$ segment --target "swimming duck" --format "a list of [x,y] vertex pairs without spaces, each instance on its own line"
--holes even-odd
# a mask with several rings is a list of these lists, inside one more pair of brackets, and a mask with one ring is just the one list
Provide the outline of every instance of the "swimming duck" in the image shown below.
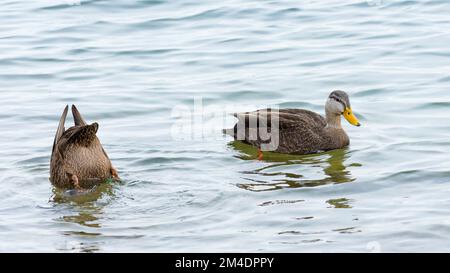
[[349,145],[349,138],[341,125],[341,115],[351,124],[355,126],[360,126],[360,123],[353,113],[347,93],[343,91],[338,90],[330,93],[325,105],[325,118],[318,114],[311,111],[300,109],[263,109],[251,112],[239,113],[233,114],[238,120],[234,128],[224,130],[224,133],[232,136],[236,140],[240,140],[248,144],[258,147],[258,159],[262,159],[263,155],[262,150],[269,150],[280,153],[299,154],[299,155],[315,153],[342,148]]
[[75,105],[72,105],[72,112],[75,125],[66,130],[64,126],[68,110],[68,106],[66,106],[60,119],[53,145],[50,166],[50,180],[54,186],[65,188],[73,188],[77,189],[88,188],[106,181],[107,179],[111,178],[115,180],[119,179],[118,173],[114,167],[96,135],[99,126],[97,122],[89,125],[85,122]]

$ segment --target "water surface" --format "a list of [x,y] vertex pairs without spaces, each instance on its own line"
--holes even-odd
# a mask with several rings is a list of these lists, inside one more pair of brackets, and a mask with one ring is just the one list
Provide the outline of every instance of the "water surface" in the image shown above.
[[[66,1],[29,1],[5,0],[0,7],[0,197],[0,251],[39,251],[88,252],[263,251],[284,252],[450,251],[450,159],[450,95],[448,88],[450,81],[450,5],[444,0],[403,1],[397,0],[367,1],[237,1],[143,0],[81,1],[80,5],[71,5]],[[344,125],[351,139],[351,147],[322,154],[305,156],[268,155],[265,161],[257,161],[254,149],[211,131],[204,138],[174,139],[172,109],[179,104],[192,107],[196,98],[217,111],[232,104],[249,111],[255,105],[305,108],[322,113],[326,96],[334,89],[346,90],[350,95],[354,111],[364,125],[360,128]],[[48,181],[49,161],[54,134],[64,105],[77,104],[86,120],[100,122],[99,137],[123,179],[123,183],[104,185],[85,195],[69,194],[53,188]],[[218,122],[211,117],[205,117],[206,128]]]

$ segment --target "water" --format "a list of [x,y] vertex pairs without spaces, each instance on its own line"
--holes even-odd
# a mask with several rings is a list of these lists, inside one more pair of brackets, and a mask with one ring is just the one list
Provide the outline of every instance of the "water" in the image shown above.
[[[450,162],[448,157],[450,124],[450,47],[450,6],[444,0],[414,1],[387,0],[377,1],[346,0],[342,1],[167,1],[163,0],[119,1],[66,1],[29,1],[5,0],[0,9],[0,144],[0,251],[65,251],[69,252],[146,251],[228,251],[345,252],[450,251]],[[256,105],[305,108],[322,113],[326,96],[334,89],[346,90],[350,95],[354,111],[364,126],[358,128],[344,124],[352,145],[346,149],[302,157],[267,155],[265,162],[256,160],[255,150],[212,131],[202,138],[180,139],[171,131],[176,120],[172,115],[173,108],[180,105],[193,108],[196,98],[215,112],[232,104],[249,111]],[[99,137],[123,179],[123,183],[103,185],[86,194],[69,193],[52,188],[48,180],[50,151],[59,118],[65,104],[77,104],[86,120],[100,122]],[[203,124],[207,129],[220,122],[209,116]],[[228,126],[233,125],[233,118],[225,120]]]

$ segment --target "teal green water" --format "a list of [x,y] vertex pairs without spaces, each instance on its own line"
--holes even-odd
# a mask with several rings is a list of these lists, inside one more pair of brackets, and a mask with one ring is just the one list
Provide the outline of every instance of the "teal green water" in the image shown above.
[[[94,1],[81,1],[80,5],[68,5],[69,1],[29,1],[5,0],[0,6],[0,251],[131,252],[227,251],[320,252],[347,252],[450,251],[450,159],[450,73],[450,5],[444,0],[414,1],[387,0],[375,1],[346,0],[342,1],[164,1]],[[175,139],[171,131],[175,122],[172,111],[177,104],[192,107],[195,98],[202,98],[204,105],[218,111],[230,105],[237,105],[243,110],[252,110],[254,105],[306,108],[322,113],[326,96],[334,89],[346,90],[350,95],[354,111],[364,125],[358,128],[343,124],[351,139],[351,147],[322,154],[299,157],[269,154],[264,161],[255,160],[255,150],[212,131],[203,138]],[[121,184],[107,184],[83,195],[69,195],[52,187],[48,181],[51,147],[59,118],[64,105],[75,103],[87,120],[100,122],[99,137],[123,179]],[[207,130],[220,123],[212,117],[205,117]],[[232,117],[226,124],[233,125]]]

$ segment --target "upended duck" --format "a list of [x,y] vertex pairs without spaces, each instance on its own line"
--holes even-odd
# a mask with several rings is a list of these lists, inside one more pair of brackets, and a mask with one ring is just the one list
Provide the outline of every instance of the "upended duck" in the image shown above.
[[50,167],[50,180],[53,185],[62,188],[74,188],[76,189],[89,188],[106,181],[110,178],[117,180],[119,179],[118,174],[96,135],[99,126],[97,122],[89,125],[85,122],[75,105],[72,105],[72,112],[75,125],[66,130],[64,126],[68,110],[68,106],[66,106],[60,119],[58,128],[55,137],[52,151]]
[[[262,150],[268,150],[280,153],[297,154],[302,155],[315,153],[342,148],[349,145],[350,141],[348,136],[341,125],[341,115],[351,124],[355,126],[360,126],[360,123],[353,113],[350,103],[349,97],[346,92],[338,90],[331,92],[325,105],[325,118],[318,114],[311,111],[300,109],[263,109],[251,112],[237,113],[233,115],[239,120],[233,128],[224,130],[224,133],[231,136],[235,139],[254,146],[258,147],[258,160],[263,158]],[[274,137],[277,138],[274,142]]]

